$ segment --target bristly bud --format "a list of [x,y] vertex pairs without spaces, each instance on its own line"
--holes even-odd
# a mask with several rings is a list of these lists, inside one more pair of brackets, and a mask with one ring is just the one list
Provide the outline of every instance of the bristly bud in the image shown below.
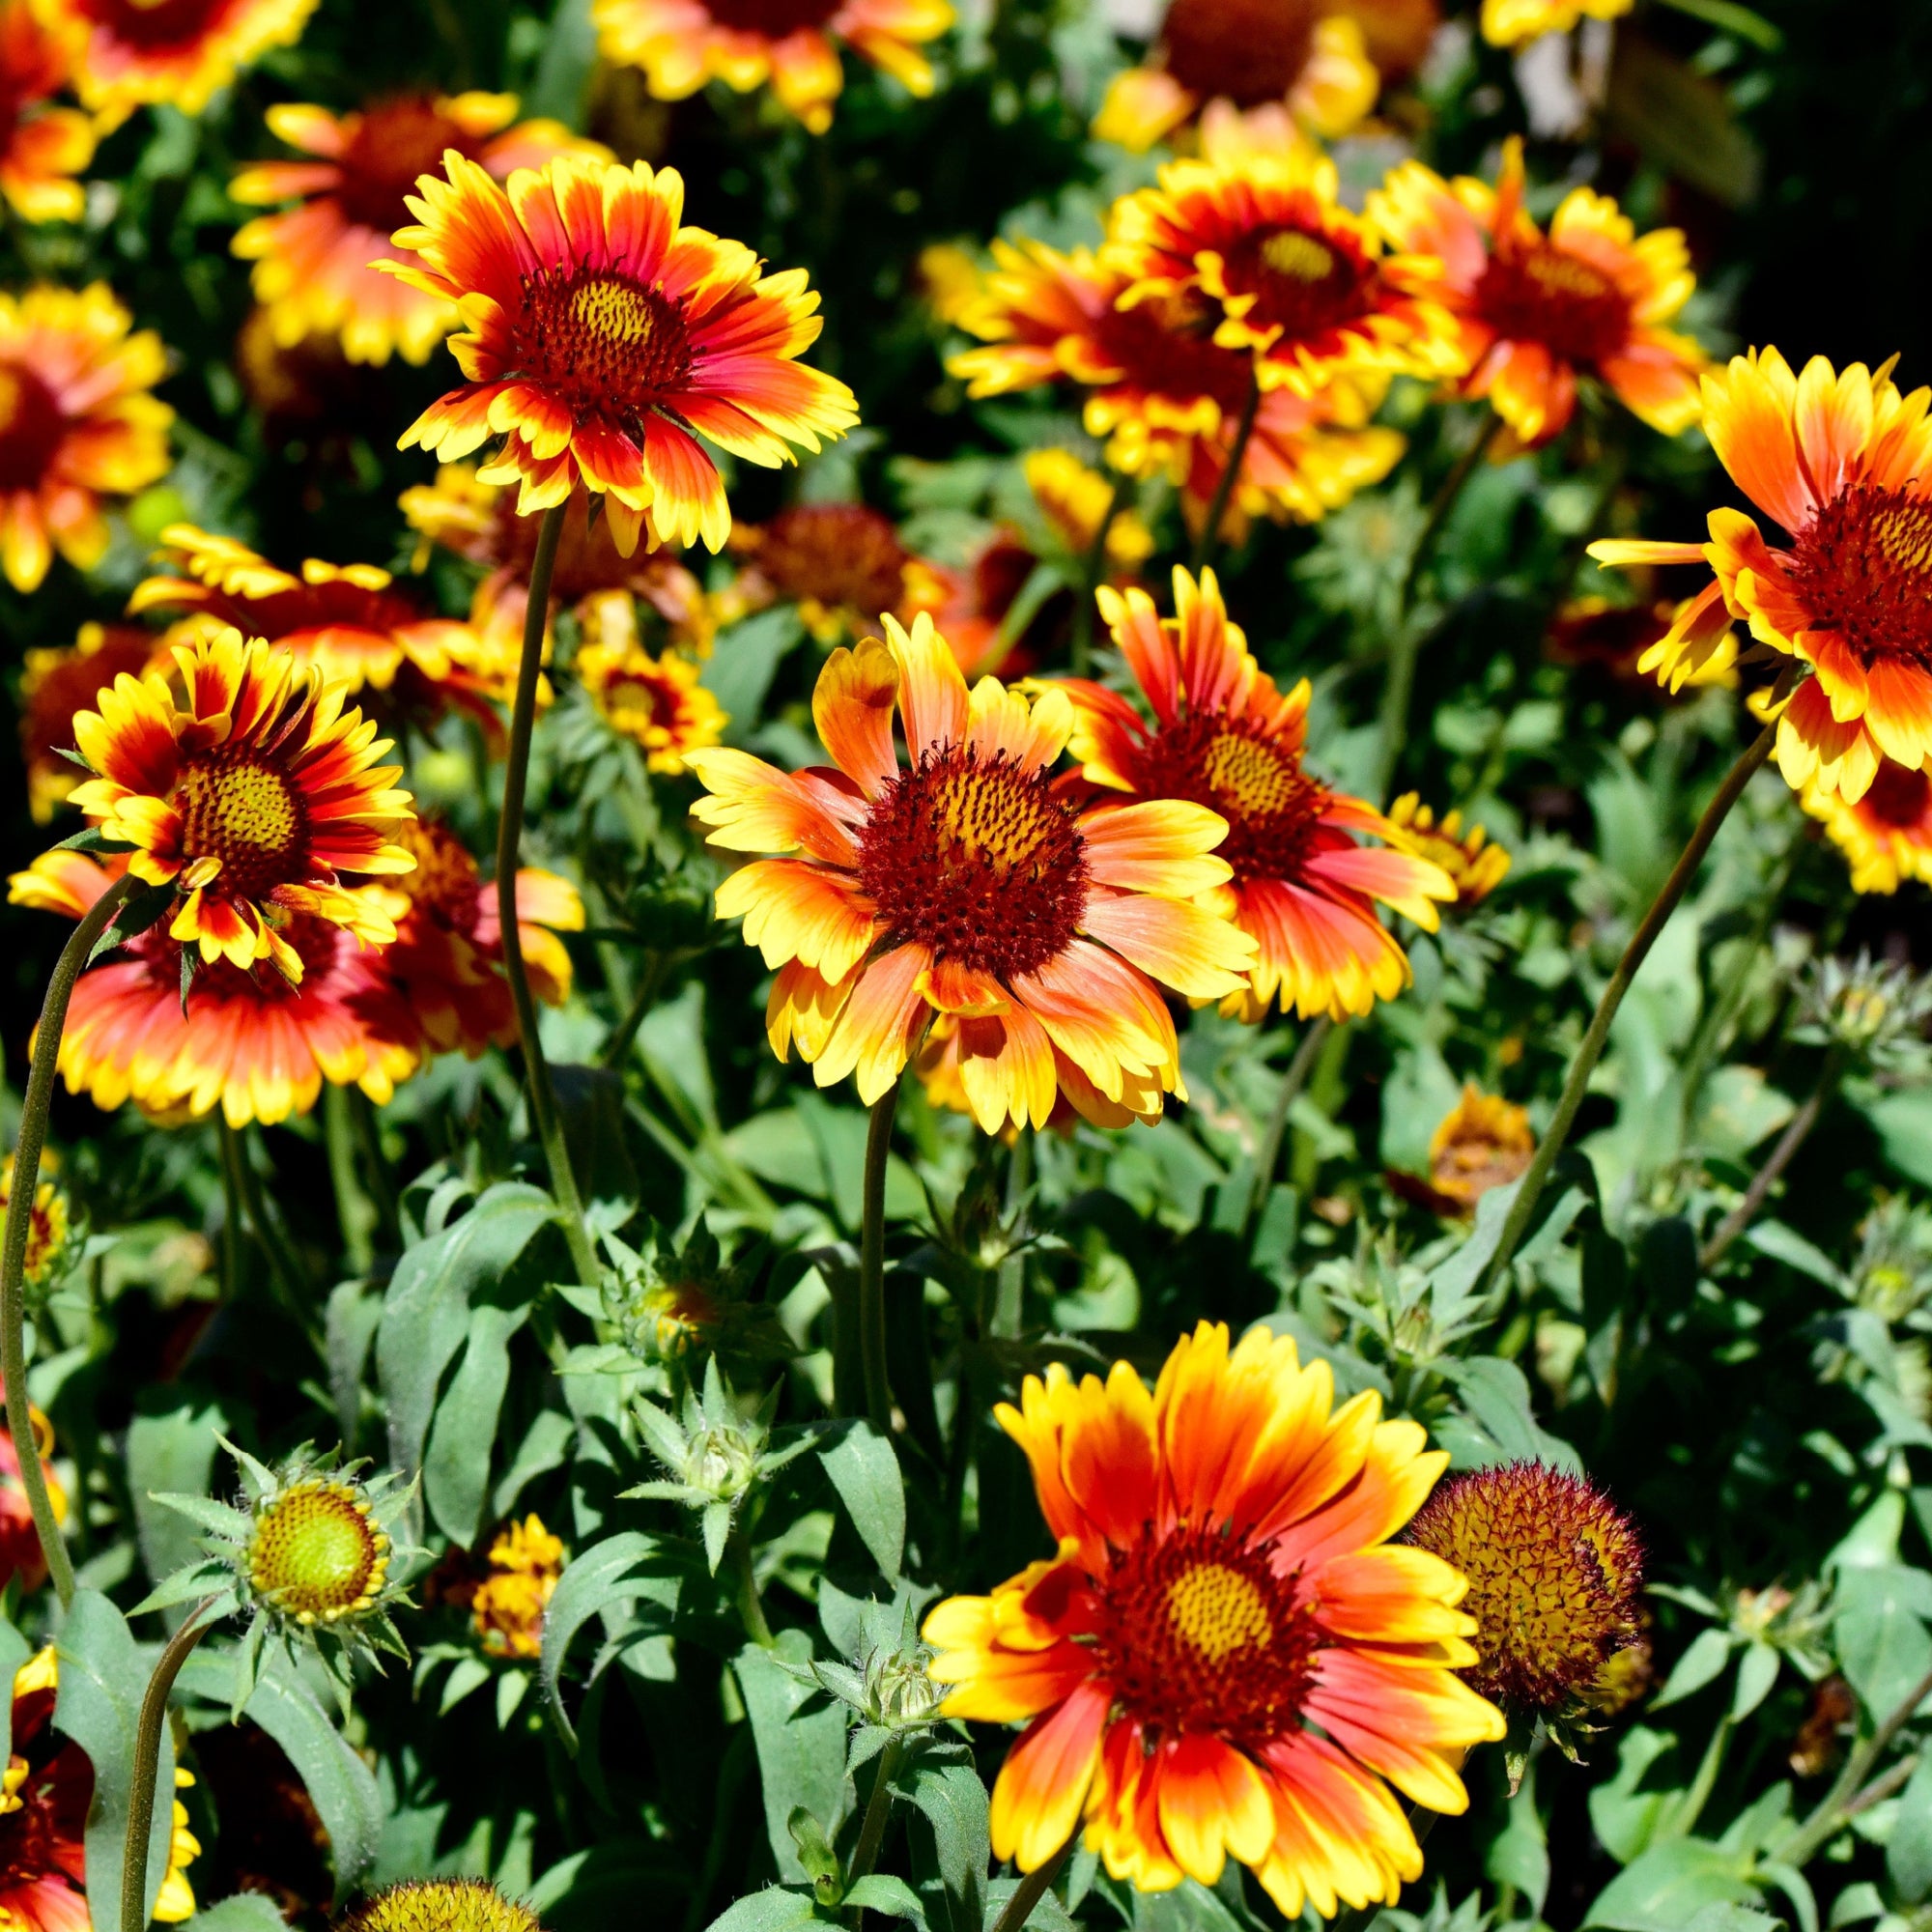
[[934,1653],[918,1636],[919,1617],[932,1596],[901,1581],[892,1603],[867,1602],[860,1610],[855,1658],[851,1663],[815,1660],[796,1673],[845,1703],[857,1720],[848,1746],[848,1775],[899,1736],[927,1729],[940,1722],[939,1706],[951,1688],[934,1682],[927,1669]]
[[1813,964],[1801,989],[1801,1025],[1794,1032],[1795,1039],[1831,1046],[1858,1065],[1899,1075],[1923,1070],[1930,1057],[1923,1031],[1932,1015],[1932,975],[1917,975],[1909,965],[1875,962],[1862,952],[1853,963],[1830,956]]
[[411,1880],[392,1886],[365,1903],[339,1925],[338,1932],[544,1932],[538,1918],[528,1907],[506,1897],[491,1884],[473,1879]]
[[699,1353],[761,1361],[780,1360],[795,1351],[770,1304],[750,1299],[757,1271],[741,1254],[726,1262],[714,1236],[701,1216],[682,1242],[653,1225],[636,1251],[615,1240],[607,1242],[618,1264],[603,1285],[601,1313],[617,1345],[639,1363],[689,1364]]
[[1520,1463],[1459,1476],[1439,1488],[1407,1527],[1406,1540],[1443,1558],[1470,1579],[1461,1609],[1476,1619],[1480,1662],[1463,1673],[1473,1688],[1519,1716],[1557,1720],[1575,1718],[1602,1697],[1610,1662],[1642,1638],[1643,1550],[1632,1522],[1591,1483],[1537,1463]]

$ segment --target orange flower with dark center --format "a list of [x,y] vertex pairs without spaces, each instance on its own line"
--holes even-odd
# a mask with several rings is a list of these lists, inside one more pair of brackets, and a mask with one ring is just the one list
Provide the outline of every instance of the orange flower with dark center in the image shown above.
[[595,705],[613,728],[644,749],[648,769],[672,776],[685,770],[685,753],[717,745],[728,721],[713,695],[698,682],[698,667],[668,652],[656,658],[641,648],[634,635],[620,639],[582,644],[573,662],[573,670]]
[[[21,1477],[20,1463],[10,1432],[0,1432],[0,1590],[18,1577],[24,1595],[38,1590],[46,1580],[46,1563]],[[48,1460],[54,1446],[51,1424],[38,1406],[30,1406],[30,1418],[43,1476],[57,1521],[66,1522],[69,1499]],[[37,1265],[45,1266],[46,1237],[43,1230],[43,1211],[37,1205],[30,1230],[25,1279],[30,1288],[37,1285]],[[0,1177],[0,1209],[4,1209],[11,1181],[11,1157]],[[0,1861],[5,1859],[7,1806],[0,1799]],[[43,1195],[51,1193],[50,1184],[43,1179],[39,1190]],[[4,1899],[5,1877],[0,1877],[0,1900]]]
[[884,612],[905,613],[907,554],[891,521],[880,512],[859,503],[793,504],[761,526],[740,526],[733,534],[733,547],[748,554],[757,575],[778,597],[797,602],[808,628],[823,643],[875,626]]
[[137,676],[172,662],[153,633],[132,626],[83,624],[74,646],[29,648],[25,654],[20,689],[20,737],[31,811],[36,824],[46,824],[81,780],[80,772],[63,753],[73,748],[73,718],[81,711],[93,708],[99,693],[124,673]]
[[30,0],[0,0],[0,192],[23,221],[57,220],[79,222],[85,211],[85,191],[73,177],[83,172],[94,157],[95,128],[87,115],[51,100],[71,78],[70,50],[63,41],[36,16]]
[[86,1896],[85,1833],[94,1784],[93,1768],[82,1748],[52,1729],[58,1683],[58,1668],[51,1646],[22,1663],[12,1679],[11,1754],[0,1788],[0,1923],[16,1932],[81,1932],[90,1925]]
[[298,203],[286,212],[254,219],[237,233],[232,247],[238,256],[256,263],[251,281],[279,345],[290,348],[313,332],[338,337],[350,361],[385,362],[396,352],[420,364],[460,319],[453,304],[371,269],[374,259],[409,260],[389,240],[410,218],[407,199],[421,176],[438,170],[446,152],[454,151],[498,179],[565,152],[610,158],[601,145],[577,139],[560,123],[541,119],[514,126],[518,105],[515,96],[468,93],[453,97],[403,95],[340,118],[316,105],[277,104],[266,111],[270,132],[313,160],[251,164],[236,176],[229,195],[246,207]]
[[318,0],[35,0],[47,21],[79,36],[75,82],[84,105],[116,123],[138,106],[165,102],[191,116],[200,114],[213,94],[271,48],[293,44],[299,37]]
[[1849,862],[1853,890],[1861,893],[1891,894],[1908,878],[1932,884],[1932,775],[1884,760],[1866,792],[1855,804],[1813,783],[1801,791],[1800,802],[1807,813],[1819,820]]

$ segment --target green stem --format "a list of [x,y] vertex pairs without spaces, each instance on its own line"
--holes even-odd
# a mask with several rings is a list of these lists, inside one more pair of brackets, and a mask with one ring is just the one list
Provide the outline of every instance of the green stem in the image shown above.
[[274,1290],[288,1311],[306,1328],[312,1329],[312,1312],[309,1306],[308,1285],[270,1219],[261,1186],[242,1130],[230,1127],[224,1117],[220,1130],[231,1152],[224,1153],[232,1162],[249,1231],[267,1262]]
[[1222,526],[1255,426],[1262,398],[1258,365],[1251,375],[1249,391],[1224,469],[1192,552],[1191,570],[1197,580],[1212,560],[1219,544]]
[[858,1299],[862,1369],[867,1415],[873,1429],[884,1438],[891,1438],[892,1401],[887,1370],[884,1279],[884,1199],[890,1145],[898,1094],[896,1079],[870,1110],[865,1163]]
[[882,1846],[891,1809],[891,1785],[903,1759],[905,1748],[903,1740],[895,1738],[887,1744],[882,1750],[858,1839],[846,1876],[848,1886],[874,1870]]
[[1399,626],[1405,628],[1427,564],[1438,539],[1464,488],[1502,428],[1502,418],[1492,412],[1481,431],[1452,468],[1433,500],[1423,527],[1418,536],[1402,587],[1398,608]]
[[[1013,1252],[1004,1258],[997,1273],[991,1333],[1011,1340],[1020,1334],[1024,1321],[1025,1253]],[[1011,1224],[1033,1183],[1035,1146],[1031,1127],[1019,1127],[1009,1156],[1004,1201],[1004,1218]]]
[[1617,1011],[1645,958],[1695,875],[1723,820],[1775,746],[1778,724],[1774,720],[1736,762],[1707,809],[1672,871],[1624,952],[1601,999],[1571,1067],[1551,1120],[1520,1184],[1494,1254],[1486,1269],[1480,1292],[1487,1293],[1502,1275],[1526,1230],[1548,1177],[1568,1136]]
[[1791,1120],[1772,1153],[1753,1177],[1742,1200],[1723,1220],[1699,1255],[1699,1267],[1708,1272],[1750,1223],[1775,1184],[1808,1135],[1836,1088],[1844,1066],[1844,1053],[1835,1045],[1829,1053],[1815,1088]]
[[530,743],[554,558],[568,502],[544,511],[530,572],[524,636],[507,752],[497,857],[497,886],[503,967],[511,989],[527,1077],[530,1108],[579,1281],[594,1285],[601,1272],[586,1224],[539,1037],[535,1004],[529,986],[517,919],[516,889]]
[[734,1523],[728,1534],[725,1548],[733,1567],[738,1607],[748,1635],[761,1647],[771,1648],[776,1640],[764,1611],[756,1580],[752,1549],[741,1525]]
[[639,1029],[654,1003],[669,961],[669,954],[653,950],[647,956],[643,974],[636,993],[623,1018],[605,1042],[600,1055],[601,1063],[606,1068],[617,1069],[623,1066]]
[[1069,667],[1072,674],[1083,678],[1089,674],[1095,611],[1095,593],[1105,567],[1107,539],[1125,489],[1126,479],[1117,473],[1105,510],[1084,559],[1080,584],[1076,593],[1069,651]]
[[1332,1023],[1327,1014],[1318,1015],[1307,1027],[1282,1077],[1271,1112],[1257,1150],[1250,1220],[1259,1218],[1265,1206],[1273,1180],[1293,1106],[1305,1085],[1322,1042]]
[[400,1203],[387,1157],[382,1146],[380,1128],[373,1103],[359,1088],[344,1089],[350,1120],[363,1158],[365,1176],[372,1190],[377,1217],[377,1232],[386,1246],[401,1247]]
[[1855,1801],[1861,1796],[1865,1780],[1894,1738],[1932,1692],[1932,1672],[1927,1673],[1879,1725],[1870,1738],[1850,1752],[1832,1789],[1804,1822],[1766,1850],[1764,1857],[1801,1869],[1840,1829]]
[[1066,1844],[1030,1873],[1024,1874],[993,1927],[991,1932],[1022,1932],[1035,1908],[1050,1887],[1072,1849],[1073,1840],[1069,1838]]
[[168,1696],[186,1658],[219,1619],[204,1617],[216,1599],[210,1597],[196,1605],[162,1652],[147,1687],[138,1719],[122,1877],[121,1932],[145,1932],[149,1919],[147,1889],[150,1840],[156,1802],[161,1728],[165,1721]]
[[64,1025],[73,987],[99,940],[136,883],[130,874],[106,890],[83,918],[60,953],[44,996],[22,1109],[0,1252],[0,1380],[4,1380],[8,1424],[43,1557],[63,1608],[72,1601],[75,1577],[45,1482],[32,1422],[24,1342],[24,1266]]
[[1676,1809],[1667,1815],[1656,1833],[1656,1839],[1666,1841],[1686,1837],[1692,1832],[1713,1792],[1736,1722],[1727,1712],[1719,1719],[1691,1783]]
[[242,1188],[238,1169],[237,1149],[233,1131],[222,1118],[216,1124],[223,1201],[220,1257],[222,1304],[231,1305],[239,1298],[242,1274],[242,1246],[245,1224]]
[[329,1082],[324,1088],[324,1114],[327,1156],[345,1256],[352,1273],[366,1277],[373,1264],[373,1235],[377,1212],[356,1176],[355,1135],[345,1090]]

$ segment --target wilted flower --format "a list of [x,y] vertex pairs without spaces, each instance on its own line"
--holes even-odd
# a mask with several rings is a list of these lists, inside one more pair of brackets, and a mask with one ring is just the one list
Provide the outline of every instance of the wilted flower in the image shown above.
[[473,1628],[485,1651],[499,1658],[528,1660],[540,1656],[544,1613],[564,1569],[563,1545],[532,1512],[521,1523],[511,1521],[494,1540],[488,1552],[489,1574],[477,1584],[470,1603]]
[[494,1886],[477,1879],[407,1880],[377,1894],[339,1923],[338,1932],[544,1932],[538,1918],[527,1906],[507,1897]]
[[1485,1193],[1518,1179],[1528,1166],[1536,1146],[1527,1110],[1466,1083],[1457,1103],[1436,1126],[1431,1140],[1427,1185],[1398,1186],[1439,1213],[1467,1215]]
[[1485,828],[1477,824],[1463,831],[1461,811],[1453,809],[1437,821],[1432,808],[1422,803],[1418,793],[1411,791],[1394,800],[1385,816],[1401,837],[1395,842],[1404,843],[1445,871],[1457,888],[1456,905],[1468,908],[1484,900],[1508,873],[1512,861],[1509,851],[1489,841]]

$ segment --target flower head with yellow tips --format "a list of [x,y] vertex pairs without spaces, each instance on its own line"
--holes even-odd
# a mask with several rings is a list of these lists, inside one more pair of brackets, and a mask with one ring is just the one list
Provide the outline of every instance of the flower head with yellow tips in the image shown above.
[[[817,681],[813,717],[835,765],[789,774],[730,749],[687,754],[708,794],[693,810],[716,848],[768,854],[729,876],[717,895],[719,916],[745,918],[745,935],[778,973],[766,1012],[772,1046],[782,1058],[795,1042],[822,1087],[853,1074],[868,1106],[895,1082],[936,1013],[955,1014],[967,1037],[962,1076],[979,1124],[995,1133],[1009,1120],[1043,1126],[1061,1094],[1101,1125],[1158,1117],[1164,1094],[1181,1092],[1178,1038],[1159,986],[1204,1000],[1240,991],[1254,942],[1193,900],[1226,882],[1225,820],[1199,803],[1158,799],[1082,810],[1050,775],[1077,723],[1065,693],[1050,689],[1030,699],[984,677],[971,692],[947,642],[923,615],[908,633],[888,617],[886,639],[833,652]],[[903,763],[892,733],[896,711],[907,749]]]
[[654,657],[632,639],[582,644],[572,668],[594,706],[614,731],[639,745],[651,771],[672,776],[685,771],[688,753],[717,746],[728,721],[713,694],[699,683],[699,667],[668,651]]
[[1428,1179],[1400,1175],[1390,1177],[1399,1192],[1442,1215],[1466,1216],[1485,1193],[1518,1179],[1528,1166],[1536,1145],[1527,1110],[1466,1082],[1455,1107],[1438,1122],[1430,1140]]
[[1373,1392],[1336,1407],[1327,1363],[1300,1364],[1293,1342],[1257,1326],[1232,1349],[1227,1327],[1204,1322],[1175,1346],[1151,1393],[1128,1363],[1078,1382],[1057,1363],[998,1418],[1027,1456],[1055,1555],[1033,1564],[989,1596],[947,1599],[924,1621],[933,1679],[952,1686],[944,1716],[1028,1725],[1002,1768],[992,1798],[992,1851],[1026,1871],[1039,1867],[1081,1829],[1112,1877],[1150,1890],[1220,1880],[1230,1857],[1250,1866],[1285,1916],[1391,1901],[1423,1869],[1420,1850],[1390,1786],[1420,1806],[1458,1815],[1469,1802],[1457,1771],[1467,1746],[1503,1737],[1503,1716],[1453,1674],[1476,1662],[1462,1575],[1438,1557],[1390,1542],[1427,1497],[1446,1463],[1414,1422],[1382,1420]]
[[1863,796],[1854,803],[1815,783],[1804,787],[1799,800],[1806,813],[1818,820],[1848,862],[1853,890],[1862,894],[1893,894],[1904,881],[1916,880],[1932,886],[1932,772],[1909,769],[1885,759]]
[[1466,908],[1481,903],[1509,872],[1512,861],[1508,850],[1489,841],[1485,828],[1479,825],[1464,830],[1460,810],[1452,810],[1437,819],[1432,808],[1422,803],[1418,792],[1409,792],[1393,801],[1386,814],[1404,843],[1443,869],[1457,888],[1456,904]]
[[75,177],[89,166],[96,149],[96,130],[90,116],[52,100],[71,76],[72,35],[55,31],[37,16],[32,0],[0,0],[0,194],[23,221],[80,221],[85,212],[85,191]]
[[1551,33],[1569,33],[1586,19],[1610,21],[1630,13],[1635,0],[1482,0],[1480,22],[1483,37],[1493,45],[1518,48]]
[[188,115],[200,115],[215,93],[270,50],[298,42],[319,0],[33,0],[44,20],[76,38],[75,85],[84,105],[112,126],[140,106],[166,103]]
[[490,1570],[471,1599],[472,1627],[484,1650],[494,1657],[526,1661],[540,1656],[544,1613],[564,1569],[564,1546],[532,1512],[523,1522],[511,1521],[494,1540],[488,1551]]
[[150,669],[170,668],[170,655],[154,633],[132,625],[81,624],[73,646],[29,647],[24,655],[20,688],[20,745],[26,772],[29,809],[36,825],[46,825],[82,779],[66,753],[73,744],[73,719],[78,712],[94,707],[100,692],[125,672],[139,678]]

